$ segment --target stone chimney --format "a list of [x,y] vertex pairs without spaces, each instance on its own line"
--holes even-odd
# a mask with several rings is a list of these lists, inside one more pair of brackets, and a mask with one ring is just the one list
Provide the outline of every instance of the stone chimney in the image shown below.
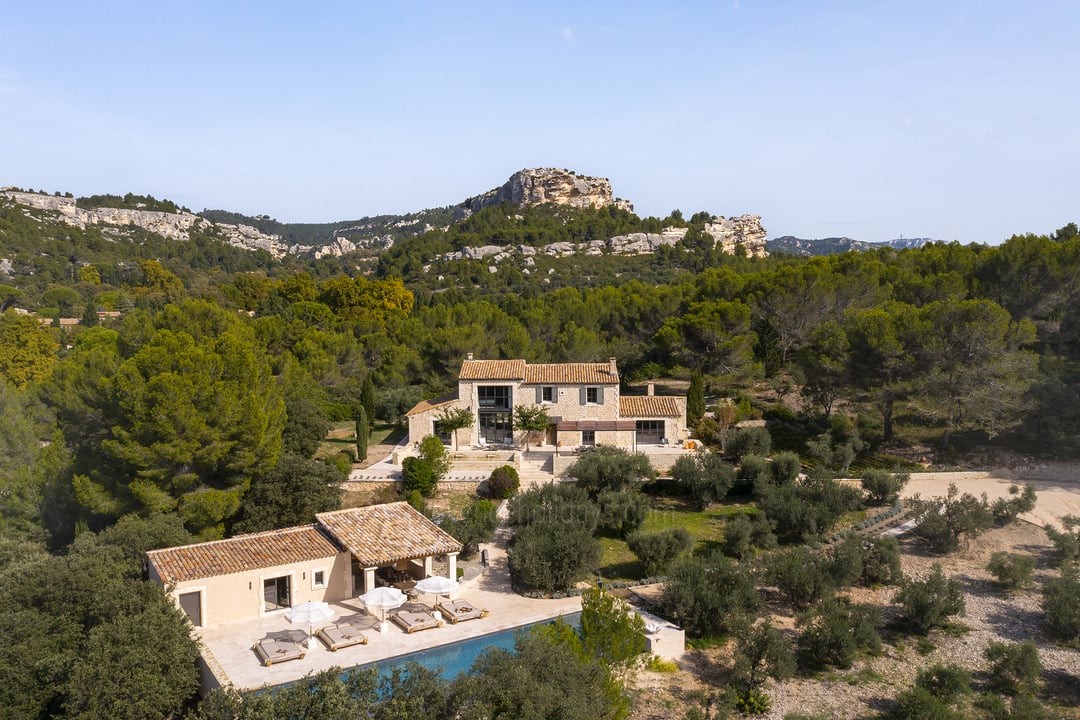
[[474,355],[472,352],[468,352],[470,353],[467,353],[467,357],[466,359],[470,361],[474,359]]
[[609,374],[613,376],[617,376],[617,372],[616,359],[615,357],[609,357]]
[[655,392],[655,383],[651,381],[647,383],[647,396],[654,396]]

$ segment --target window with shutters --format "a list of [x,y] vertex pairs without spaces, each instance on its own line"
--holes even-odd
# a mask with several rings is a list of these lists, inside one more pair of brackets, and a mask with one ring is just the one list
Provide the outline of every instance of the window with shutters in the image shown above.
[[588,387],[585,392],[585,396],[586,404],[599,404],[599,388],[595,387]]
[[541,388],[541,403],[555,403],[555,388],[552,386],[545,386]]

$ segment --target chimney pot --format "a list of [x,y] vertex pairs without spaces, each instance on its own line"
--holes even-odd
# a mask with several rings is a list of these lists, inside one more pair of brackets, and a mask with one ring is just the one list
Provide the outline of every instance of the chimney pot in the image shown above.
[[655,390],[655,383],[651,381],[647,383],[647,396],[654,396]]
[[472,360],[474,359],[474,355],[472,352],[468,352],[470,353],[467,353],[467,360]]
[[617,375],[616,357],[609,357],[609,374],[613,375]]

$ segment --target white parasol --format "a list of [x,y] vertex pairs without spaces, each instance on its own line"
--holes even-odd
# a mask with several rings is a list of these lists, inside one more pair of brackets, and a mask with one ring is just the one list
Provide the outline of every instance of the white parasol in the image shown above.
[[309,627],[308,640],[308,647],[312,648],[312,623],[325,621],[333,616],[334,612],[326,602],[308,601],[285,611],[285,617],[289,622],[301,624],[307,623]]
[[436,575],[425,578],[416,583],[415,589],[420,592],[437,596],[442,595],[448,596],[459,589],[459,583],[444,576],[440,576]]
[[387,609],[394,609],[399,607],[405,603],[407,599],[406,595],[396,588],[385,586],[380,586],[364,594],[359,596],[359,600],[369,609],[379,609],[382,611],[380,621],[385,622],[385,613]]

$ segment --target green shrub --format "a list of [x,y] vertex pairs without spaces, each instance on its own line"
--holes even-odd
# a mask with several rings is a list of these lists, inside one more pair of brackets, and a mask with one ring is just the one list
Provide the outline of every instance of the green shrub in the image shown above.
[[664,615],[672,618],[697,637],[715,637],[732,628],[744,616],[757,608],[760,602],[752,577],[740,566],[717,553],[704,557],[686,557],[675,563],[669,572],[659,604]]
[[344,451],[340,451],[326,458],[325,462],[339,472],[346,475],[350,473],[352,469],[354,460],[353,456],[350,452]]
[[991,504],[991,511],[996,521],[1000,524],[1007,524],[1013,522],[1020,514],[1032,511],[1035,507],[1037,498],[1034,485],[1028,483],[1023,488],[1014,484],[1008,488],[1009,498],[998,498]]
[[1058,530],[1052,526],[1048,525],[1046,531],[1051,541],[1055,546],[1060,560],[1063,564],[1080,560],[1080,517],[1070,515],[1066,515],[1059,520],[1063,530]]
[[819,600],[832,594],[834,586],[827,570],[827,562],[816,553],[806,547],[795,547],[774,554],[769,562],[769,577],[796,607],[806,607]]
[[802,631],[798,639],[799,654],[802,664],[809,669],[823,669],[828,667],[849,668],[861,650],[874,654],[880,652],[881,642],[878,630],[882,623],[880,610],[875,606],[864,604],[853,604],[843,598],[830,598],[822,601],[815,607],[799,615],[798,624]]
[[415,490],[419,492],[425,497],[430,497],[434,495],[437,489],[437,483],[431,463],[424,459],[416,457],[408,457],[403,460],[402,465],[403,488],[406,493],[410,493]]
[[655,575],[664,571],[674,559],[690,550],[693,545],[693,539],[685,528],[677,527],[653,533],[644,533],[636,532],[628,536],[628,545],[631,551],[637,555],[644,568],[647,575]]
[[703,510],[711,503],[723,500],[734,484],[735,471],[719,454],[708,452],[695,455],[683,455],[678,458],[671,469],[672,479],[676,485],[689,495],[696,509]]
[[640,492],[627,492],[607,491],[598,496],[599,517],[598,526],[603,529],[614,533],[622,537],[626,537],[641,527],[647,517],[650,507],[648,498]]
[[736,709],[740,712],[747,715],[762,715],[768,713],[771,708],[771,702],[767,694],[759,688],[752,687],[738,692],[736,700]]
[[508,551],[508,562],[513,580],[517,585],[548,590],[564,590],[597,568],[601,553],[600,544],[591,531],[580,525],[562,523],[555,520],[541,520],[517,529]]
[[849,534],[832,548],[828,554],[828,560],[825,569],[833,585],[839,589],[848,588],[863,575],[863,558],[864,552],[862,539],[854,534]]
[[890,716],[894,720],[963,720],[963,716],[949,707],[947,703],[934,695],[924,687],[915,687],[901,693],[897,698],[896,704]]
[[774,455],[770,467],[770,475],[773,482],[777,484],[785,484],[795,482],[801,471],[801,461],[798,455],[793,452],[781,452]]
[[1066,565],[1062,570],[1061,576],[1047,581],[1044,586],[1042,604],[1044,615],[1043,621],[1048,633],[1057,638],[1072,642],[1080,640],[1080,604],[1077,600],[1080,596],[1080,572],[1075,565]]
[[747,455],[768,456],[772,445],[772,439],[767,429],[763,427],[747,427],[743,428],[731,428],[726,435],[724,445],[725,454],[740,460]]
[[926,634],[933,628],[945,625],[948,617],[963,613],[965,605],[962,591],[958,582],[947,578],[939,565],[935,564],[930,574],[921,580],[906,580],[893,600],[903,606],[902,613],[910,625],[920,633]]
[[620,491],[639,487],[644,483],[655,478],[656,473],[647,457],[642,452],[630,453],[624,449],[610,446],[597,446],[587,453],[583,453],[575,463],[568,468],[567,473],[578,481],[578,485],[594,497],[607,490]]
[[723,551],[725,555],[742,559],[749,557],[753,552],[755,547],[763,549],[771,549],[777,545],[776,537],[772,532],[771,525],[763,513],[740,513],[729,517],[724,527],[724,544]]
[[878,536],[863,539],[863,556],[862,583],[866,585],[882,584],[887,585],[899,584],[903,578],[900,556],[899,541],[893,536]]
[[970,692],[971,674],[959,666],[936,664],[918,672],[916,680],[916,687],[926,690],[933,696],[946,703],[951,703],[964,694]]
[[905,473],[896,474],[880,469],[869,469],[861,476],[861,485],[866,495],[866,501],[868,505],[885,505],[897,502],[900,492],[909,480],[909,475]]
[[990,663],[990,671],[991,685],[998,691],[1008,695],[1033,694],[1037,692],[1038,679],[1042,669],[1035,643],[1030,640],[1019,643],[1008,643],[990,642],[985,651],[985,656]]
[[516,494],[520,486],[520,479],[517,471],[512,465],[505,465],[494,469],[487,480],[486,497],[493,499],[507,499]]
[[1001,585],[1008,589],[1013,590],[1023,587],[1031,582],[1035,563],[1033,558],[1027,556],[1002,552],[994,552],[987,566],[988,571],[993,574]]

